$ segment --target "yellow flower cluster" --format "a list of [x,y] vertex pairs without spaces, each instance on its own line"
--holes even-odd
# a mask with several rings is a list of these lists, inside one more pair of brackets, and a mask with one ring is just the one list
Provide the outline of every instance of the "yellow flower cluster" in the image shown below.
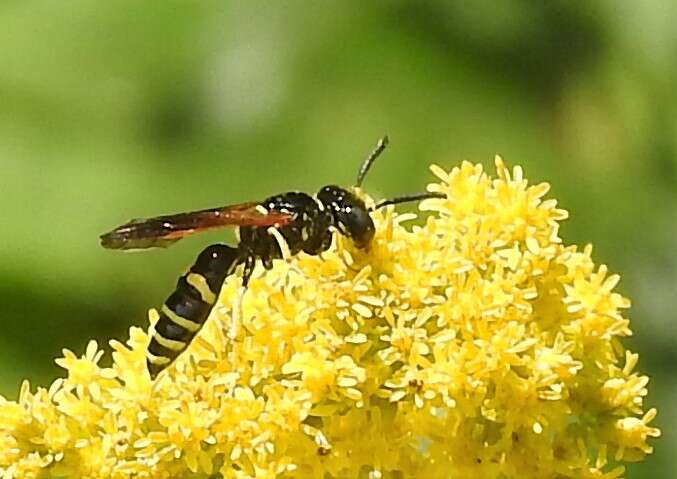
[[433,166],[432,171],[441,180],[428,190],[446,193],[447,199],[427,199],[419,205],[427,217],[421,226],[403,227],[415,214],[374,213],[378,231],[369,251],[359,251],[341,237],[323,257],[302,255],[277,263],[272,270],[253,279],[239,309],[240,325],[235,341],[227,337],[240,279],[229,277],[207,324],[187,351],[152,384],[145,368],[146,333],[133,327],[126,345],[112,340],[113,366],[98,365],[103,353],[92,340],[81,358],[68,351],[56,362],[67,370],[68,376],[34,392],[24,382],[17,402],[0,399],[0,476],[4,478],[400,478],[617,478],[623,475],[622,461],[638,461],[653,450],[646,440],[661,433],[648,425],[657,412],[642,410],[648,379],[633,371],[639,357],[623,348],[621,340],[632,333],[621,311],[631,303],[613,290],[619,279],[591,260],[591,247],[564,246],[558,235],[558,222],[568,216],[553,200],[544,200],[548,184],[529,186],[518,166],[511,173],[497,157],[497,178],[492,178],[478,165],[465,163],[449,172]]

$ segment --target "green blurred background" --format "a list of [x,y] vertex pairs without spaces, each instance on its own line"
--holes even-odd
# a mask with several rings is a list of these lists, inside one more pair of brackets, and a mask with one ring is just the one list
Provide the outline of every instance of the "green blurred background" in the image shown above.
[[647,405],[659,407],[658,421],[665,435],[645,464],[631,468],[630,477],[672,477],[677,471],[673,430],[676,422],[677,311],[677,113],[675,95],[677,75],[677,3],[654,0],[638,2],[417,1],[365,2],[119,2],[6,0],[0,6],[0,275],[0,393],[15,399],[22,377],[44,385],[61,373],[53,361],[64,346],[80,354],[89,338],[124,340],[130,324],[145,325],[145,311],[165,298],[180,273],[209,241],[233,239],[229,232],[188,239],[170,249],[130,255],[101,249],[97,235],[128,219],[258,199],[288,189],[314,190],[327,183],[351,184],[360,161],[385,131],[391,136],[391,148],[369,177],[365,188],[378,197],[419,190],[431,177],[426,166],[433,161],[448,168],[466,159],[491,166],[497,152],[510,164],[523,164],[531,181],[551,181],[554,195],[572,215],[561,231],[567,243],[594,243],[594,260],[623,275],[620,291],[633,298],[631,347],[641,353],[640,369],[652,377]]

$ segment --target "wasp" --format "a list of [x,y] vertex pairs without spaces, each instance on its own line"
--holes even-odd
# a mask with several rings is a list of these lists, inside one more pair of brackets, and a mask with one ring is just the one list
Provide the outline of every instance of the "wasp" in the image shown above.
[[274,260],[303,252],[310,255],[319,255],[330,248],[335,231],[348,238],[359,248],[367,249],[374,236],[375,228],[370,213],[385,206],[423,199],[445,197],[438,193],[421,193],[385,200],[369,208],[358,193],[362,182],[374,162],[388,145],[388,137],[384,136],[360,166],[355,187],[348,189],[333,185],[324,186],[313,196],[303,192],[293,191],[272,196],[259,203],[253,202],[144,219],[134,219],[100,236],[102,247],[111,249],[128,250],[166,247],[191,234],[218,228],[233,227],[239,228],[239,242],[236,247],[224,244],[213,244],[204,249],[186,273],[179,278],[175,288],[159,310],[159,316],[146,352],[147,370],[153,380],[185,350],[202,327],[216,303],[221,288],[226,278],[242,265],[242,286],[244,291],[258,261],[268,270],[272,268]]

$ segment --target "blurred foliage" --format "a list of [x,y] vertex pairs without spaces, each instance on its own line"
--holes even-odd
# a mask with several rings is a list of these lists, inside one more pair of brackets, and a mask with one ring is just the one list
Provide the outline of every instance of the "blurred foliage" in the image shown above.
[[22,377],[41,384],[62,373],[52,361],[63,346],[81,352],[89,337],[123,339],[130,323],[143,324],[146,309],[163,301],[179,274],[208,241],[232,240],[232,233],[216,233],[184,241],[169,250],[128,255],[100,249],[96,236],[127,219],[257,199],[288,189],[314,190],[326,183],[350,184],[361,159],[384,132],[391,134],[392,146],[367,180],[366,188],[377,197],[415,191],[431,178],[425,166],[433,161],[448,167],[465,159],[490,163],[498,152],[511,164],[522,163],[531,179],[553,183],[553,194],[572,215],[562,233],[568,242],[595,244],[595,260],[622,274],[621,292],[633,298],[631,346],[641,353],[640,369],[653,377],[648,404],[659,407],[658,425],[667,432],[651,458],[630,477],[671,477],[677,470],[668,453],[677,447],[669,427],[677,423],[675,372],[677,364],[676,300],[677,118],[673,90],[677,80],[677,5],[673,2],[525,2],[445,2],[440,0],[373,2],[111,2],[8,0],[0,4],[0,222],[3,232],[0,253],[0,313],[4,333],[0,339],[0,393],[15,398]]

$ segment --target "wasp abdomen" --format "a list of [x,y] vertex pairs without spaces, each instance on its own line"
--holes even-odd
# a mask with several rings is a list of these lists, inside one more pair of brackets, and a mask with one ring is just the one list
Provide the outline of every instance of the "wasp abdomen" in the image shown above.
[[224,280],[238,264],[240,259],[239,250],[226,245],[216,244],[208,247],[200,253],[195,263],[188,272],[179,278],[174,292],[170,295],[161,308],[154,332],[148,347],[147,366],[152,379],[173,362],[187,347],[207,319],[215,303]]

